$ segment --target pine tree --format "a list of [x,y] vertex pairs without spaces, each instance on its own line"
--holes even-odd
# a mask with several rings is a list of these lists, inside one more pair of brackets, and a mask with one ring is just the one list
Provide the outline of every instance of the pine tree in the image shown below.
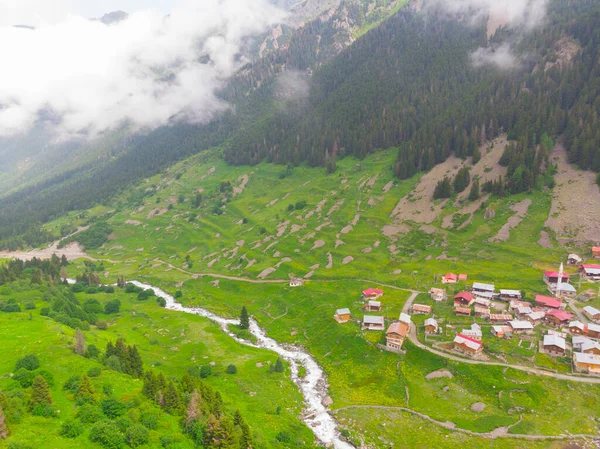
[[142,377],[143,373],[143,362],[135,344],[128,352],[130,375],[135,378]]
[[46,381],[43,377],[38,375],[34,378],[32,386],[32,391],[30,405],[30,410],[33,410],[37,405],[41,405],[45,404],[50,405],[52,404],[52,400],[50,392],[48,385]]
[[85,334],[79,329],[77,329],[75,335],[75,339],[74,350],[76,354],[84,356],[86,350],[85,343]]
[[189,427],[200,418],[201,413],[200,408],[200,397],[197,390],[194,390],[190,398],[186,413],[185,421],[186,427],[190,428]]
[[233,418],[233,422],[234,426],[238,427],[240,431],[240,435],[239,446],[240,449],[250,449],[252,446],[252,438],[249,426],[248,426],[238,409],[236,411]]
[[144,374],[142,393],[147,397],[151,399],[155,398],[158,388],[156,375],[150,370]]
[[281,358],[278,357],[278,358],[274,366],[272,365],[271,371],[273,372],[277,372],[281,373],[285,371],[284,366],[282,361]]
[[460,193],[465,190],[468,185],[470,181],[469,169],[466,167],[462,167],[457,173],[454,179],[453,184],[454,191],[457,193]]
[[178,412],[181,407],[181,402],[179,394],[173,382],[169,382],[168,386],[164,394],[164,406],[166,410],[170,413],[174,413]]
[[223,413],[223,405],[222,398],[219,392],[216,392],[214,397],[213,408],[213,414],[218,417],[220,417]]
[[94,402],[95,391],[91,382],[89,378],[86,374],[83,374],[79,387],[76,394],[76,398],[89,402]]
[[247,310],[245,306],[243,306],[241,310],[240,319],[240,323],[239,327],[246,330],[249,329],[249,316]]
[[474,201],[480,198],[480,190],[479,181],[477,178],[473,183],[471,189],[468,199],[470,200],[468,201]]
[[1,406],[0,407],[0,439],[6,439],[9,433],[8,430],[6,423],[6,419],[5,415]]

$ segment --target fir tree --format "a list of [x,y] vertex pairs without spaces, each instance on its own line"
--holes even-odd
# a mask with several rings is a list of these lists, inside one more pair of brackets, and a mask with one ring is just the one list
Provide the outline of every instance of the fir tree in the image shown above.
[[8,435],[8,429],[6,423],[6,419],[5,415],[1,406],[0,407],[0,439],[6,439]]
[[240,323],[239,327],[245,330],[249,329],[249,316],[247,310],[245,306],[243,306],[241,310],[240,319]]
[[135,344],[128,352],[129,363],[130,375],[135,378],[142,377],[143,373],[143,362]]
[[457,173],[453,181],[453,188],[456,193],[460,193],[466,189],[470,182],[470,178],[469,169],[466,167],[462,167]]
[[79,329],[77,329],[75,335],[75,339],[74,350],[76,354],[84,356],[86,350],[85,343],[85,334]]
[[197,390],[194,390],[192,394],[187,408],[185,420],[186,428],[190,428],[201,416],[200,405],[200,397]]
[[144,374],[142,393],[147,397],[151,399],[155,398],[158,388],[156,375],[151,371],[149,370]]
[[445,177],[438,182],[434,190],[433,199],[449,198],[452,194],[452,185],[450,181],[447,177]]
[[223,413],[223,407],[222,398],[219,392],[216,392],[214,397],[213,408],[213,414],[218,417],[221,417]]
[[271,372],[277,372],[281,373],[285,371],[284,366],[282,361],[281,358],[278,357],[278,358],[275,364],[271,366]]
[[86,374],[83,374],[79,387],[76,394],[77,398],[87,402],[94,402],[95,391],[91,382],[89,378]]
[[468,201],[474,201],[480,198],[480,191],[479,180],[476,179],[473,183],[471,189],[468,199],[470,200]]
[[164,406],[166,410],[170,413],[176,413],[180,410],[181,406],[181,402],[179,394],[173,382],[169,382],[168,386],[164,394]]
[[30,405],[30,410],[32,410],[38,405],[52,405],[52,400],[50,392],[48,385],[46,381],[42,376],[39,375],[34,378],[32,386],[32,391]]

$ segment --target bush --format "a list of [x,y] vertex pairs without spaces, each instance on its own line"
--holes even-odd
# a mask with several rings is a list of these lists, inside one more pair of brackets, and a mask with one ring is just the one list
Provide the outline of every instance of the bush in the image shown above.
[[84,426],[80,421],[70,420],[63,423],[60,430],[60,435],[61,435],[67,438],[75,438],[82,434],[84,430]]
[[101,407],[104,414],[108,417],[112,419],[119,417],[125,414],[127,410],[125,404],[115,399],[109,398],[110,399],[105,399],[101,401]]
[[200,369],[199,376],[204,379],[209,377],[212,373],[212,366],[210,365],[203,365]]
[[114,421],[122,432],[124,432],[128,429],[133,425],[132,421],[126,417],[120,417]]
[[288,432],[284,431],[280,431],[276,436],[276,440],[279,442],[284,443],[289,443],[292,441],[292,437]]
[[95,345],[91,344],[87,347],[87,348],[85,356],[88,358],[98,358],[100,354],[100,352],[98,348]]
[[55,383],[53,374],[50,372],[46,370],[39,370],[34,374],[42,376],[46,381],[49,387],[53,387]]
[[32,411],[32,415],[47,418],[53,417],[57,414],[53,407],[49,404],[39,404],[35,405]]
[[159,306],[165,308],[167,303],[165,299],[160,297],[157,297],[157,302]]
[[99,421],[104,417],[100,408],[97,406],[90,404],[86,404],[81,406],[77,412],[76,416],[82,423],[87,424],[91,424],[95,423]]
[[109,383],[105,383],[104,385],[103,383],[102,389],[104,394],[109,397],[113,395],[114,389],[113,385]]
[[8,313],[21,312],[21,309],[19,305],[15,303],[10,303],[2,306],[0,306],[0,310],[1,310]]
[[127,443],[132,447],[136,447],[148,443],[149,433],[147,428],[140,424],[136,424],[127,429],[126,438]]
[[50,312],[50,309],[47,307],[45,307],[40,310],[40,315],[43,316],[49,316]]
[[105,304],[105,309],[104,307],[105,314],[108,314],[119,313],[120,309],[120,304],[121,306],[120,300],[116,299],[115,299]]
[[295,204],[295,208],[296,210],[300,210],[307,206],[307,202],[303,200],[302,200],[300,201],[299,201]]
[[33,449],[33,447],[27,444],[23,443],[15,442],[11,442],[8,447],[8,449]]
[[18,360],[15,367],[15,372],[21,368],[31,371],[38,369],[40,365],[39,360],[36,355],[28,355]]
[[121,448],[125,441],[121,432],[116,424],[107,420],[96,423],[91,429],[89,437],[91,441],[95,442],[109,449],[117,449]]
[[97,367],[92,367],[94,368],[90,368],[87,373],[88,377],[92,378],[97,377],[99,377],[101,374],[101,368]]
[[89,299],[84,303],[83,308],[86,313],[96,314],[103,313],[104,309],[98,300],[94,299]]
[[78,391],[81,381],[81,376],[79,375],[73,375],[67,380],[63,386],[63,390],[68,391],[74,393]]
[[118,356],[114,355],[112,356],[111,356],[106,360],[105,365],[110,369],[120,372],[122,371],[121,362]]
[[99,290],[95,287],[89,286],[91,287],[87,287],[85,291],[88,294],[96,294],[98,291]]
[[34,310],[36,308],[35,303],[30,301],[25,304],[25,310]]
[[103,320],[100,320],[96,322],[96,325],[97,329],[101,330],[105,330],[108,328],[108,324],[107,322]]
[[104,292],[107,293],[111,294],[114,293],[115,290],[113,286],[107,286],[104,288]]
[[158,427],[159,420],[159,416],[156,412],[150,411],[142,413],[142,414],[140,418],[140,423],[147,428],[151,430],[156,430]]
[[12,378],[19,383],[22,388],[29,388],[33,384],[33,380],[36,374],[23,368],[21,368],[15,372]]
[[237,369],[235,365],[232,364],[227,367],[226,372],[228,374],[235,374],[237,373]]

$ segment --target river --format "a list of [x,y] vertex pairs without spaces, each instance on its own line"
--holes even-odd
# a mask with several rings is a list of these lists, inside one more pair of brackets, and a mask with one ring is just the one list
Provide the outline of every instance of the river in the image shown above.
[[[267,337],[266,333],[257,323],[254,319],[250,319],[250,326],[249,330],[256,338],[256,344],[238,338],[229,330],[228,326],[238,324],[238,320],[222,318],[207,310],[200,308],[185,307],[176,301],[173,296],[154,286],[136,281],[128,281],[141,288],[153,290],[158,297],[163,298],[166,302],[166,309],[203,316],[219,324],[225,333],[244,345],[267,349],[276,353],[290,364],[291,378],[298,387],[303,395],[306,408],[303,420],[313,432],[318,440],[328,446],[332,446],[336,449],[354,449],[353,445],[341,440],[336,421],[323,404],[328,392],[326,377],[322,369],[311,355],[300,348],[281,344],[271,338]],[[299,378],[299,366],[305,367],[306,375]]]

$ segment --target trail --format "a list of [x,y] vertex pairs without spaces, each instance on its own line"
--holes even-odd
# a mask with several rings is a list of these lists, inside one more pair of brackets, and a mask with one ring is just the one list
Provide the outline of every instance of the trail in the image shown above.
[[578,434],[544,435],[510,434],[508,430],[522,421],[522,417],[515,423],[509,426],[497,428],[489,432],[476,432],[469,430],[456,427],[454,423],[446,421],[445,422],[434,419],[427,415],[406,407],[390,406],[364,405],[352,405],[337,409],[333,412],[336,414],[341,411],[349,409],[367,409],[390,410],[396,410],[406,412],[449,430],[458,432],[472,436],[490,439],[504,438],[521,439],[534,441],[537,440],[568,440],[583,438],[588,438],[597,439],[600,435]]

